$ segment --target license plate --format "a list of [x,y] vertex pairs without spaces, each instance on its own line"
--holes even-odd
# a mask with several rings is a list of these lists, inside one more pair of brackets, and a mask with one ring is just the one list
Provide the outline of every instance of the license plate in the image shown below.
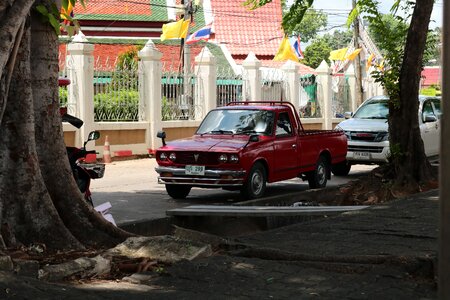
[[371,157],[370,158],[370,153],[366,152],[354,152],[353,155],[354,159],[370,159]]
[[188,175],[204,175],[205,171],[205,166],[193,165],[186,165],[185,168],[185,174]]

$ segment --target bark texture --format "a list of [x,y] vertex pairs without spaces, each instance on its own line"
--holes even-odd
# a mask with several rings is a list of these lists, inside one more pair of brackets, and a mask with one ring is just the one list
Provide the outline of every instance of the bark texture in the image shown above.
[[399,79],[400,90],[399,101],[394,100],[390,102],[390,113],[389,117],[390,139],[392,155],[392,159],[395,175],[395,186],[416,190],[419,189],[421,184],[433,178],[433,173],[432,168],[424,152],[424,145],[420,135],[418,119],[418,101],[420,76],[422,67],[422,61],[430,18],[433,6],[433,0],[417,0],[413,13],[405,47],[405,53]]
[[[32,9],[18,24],[25,24],[22,39],[10,43],[20,42],[13,70],[10,91],[7,95],[0,94],[6,99],[3,119],[0,123],[0,219],[2,227],[1,235],[8,247],[38,243],[55,250],[72,249],[82,249],[86,247],[109,247],[123,241],[130,234],[115,227],[104,219],[85,202],[74,181],[68,161],[63,138],[61,119],[59,113],[58,80],[58,41],[53,29],[49,24],[42,23],[39,15]],[[35,3],[49,5],[53,0],[40,0]],[[25,0],[14,0],[13,5],[20,2]],[[2,7],[0,4],[0,16]]]

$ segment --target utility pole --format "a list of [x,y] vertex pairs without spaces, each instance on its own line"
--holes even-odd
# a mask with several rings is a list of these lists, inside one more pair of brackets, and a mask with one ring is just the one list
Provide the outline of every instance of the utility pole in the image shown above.
[[[356,58],[354,60],[354,64],[356,79],[356,85],[355,90],[356,88],[355,97],[356,95],[355,103],[356,101],[356,106],[359,106],[363,101],[362,75],[361,62],[360,55],[358,54]],[[353,33],[354,46],[355,50],[359,48],[360,48],[359,42],[360,38],[359,34],[360,30],[359,18],[357,17],[356,17],[353,23],[354,30]],[[354,10],[356,7],[356,0],[352,0],[352,6]]]

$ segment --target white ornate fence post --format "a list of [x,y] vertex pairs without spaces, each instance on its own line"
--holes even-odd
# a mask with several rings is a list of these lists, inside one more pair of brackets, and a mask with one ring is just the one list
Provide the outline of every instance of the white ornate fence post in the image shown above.
[[298,110],[299,104],[300,106],[299,92],[300,84],[298,72],[299,66],[294,62],[290,60],[289,60],[282,66],[282,70],[286,73],[286,79],[288,83],[288,96],[287,98],[289,102],[291,102]]
[[[244,100],[248,100],[252,101],[257,100],[261,100],[261,70],[260,72],[261,63],[253,52],[250,52],[247,57],[243,62],[243,66],[245,74],[244,73],[245,78],[243,86],[243,94]],[[247,90],[250,92],[249,99],[247,99],[246,94]]]
[[351,100],[350,107],[352,112],[356,112],[355,111],[357,107],[356,98],[356,76],[354,66],[353,64],[350,64],[346,72],[347,77],[348,75],[349,81],[349,85]]
[[[90,131],[94,130],[94,93],[93,89],[94,65],[93,50],[94,52],[94,45],[86,43],[88,41],[82,33],[81,33],[74,37],[73,41],[68,46],[68,50],[67,65],[71,66],[69,70],[69,76],[71,83],[68,87],[68,99],[69,113],[73,113],[78,117],[84,121],[83,126],[76,133],[75,146],[80,147],[87,138]],[[75,108],[75,111],[71,111],[72,104]]]
[[148,121],[148,127],[146,135],[146,143],[149,153],[153,154],[156,149],[161,145],[161,141],[156,136],[157,131],[162,129],[162,123],[161,104],[162,100],[161,93],[161,80],[162,70],[161,63],[162,53],[157,49],[152,41],[148,39],[148,41],[143,49],[139,51],[138,55],[140,59],[139,64],[139,115],[140,121]]
[[322,128],[327,130],[332,129],[332,84],[331,69],[325,61],[323,61],[316,70],[317,74],[317,81],[321,83],[322,89],[323,99],[322,116],[324,120],[324,123]]
[[200,107],[202,107],[204,111],[201,115],[196,113],[195,116],[196,119],[203,117],[208,112],[212,109],[217,107],[217,66],[216,59],[206,46],[201,51],[195,58],[196,65],[195,66],[195,72],[198,76],[197,92],[194,100],[195,110],[196,110]]

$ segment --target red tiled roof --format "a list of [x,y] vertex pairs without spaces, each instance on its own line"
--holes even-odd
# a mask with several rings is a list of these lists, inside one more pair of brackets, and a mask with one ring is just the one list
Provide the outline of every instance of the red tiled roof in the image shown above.
[[[116,44],[95,44],[93,53],[95,65],[95,70],[110,71],[114,71],[116,60],[119,54],[136,46],[132,45]],[[156,44],[157,49],[163,53],[161,62],[163,66],[163,71],[178,71],[180,59],[179,60],[180,51],[179,46]],[[66,44],[60,44],[59,49],[60,56],[59,60],[60,70],[64,69],[66,53]],[[195,58],[201,51],[202,47],[193,45],[195,46],[191,46],[191,62],[194,62]]]
[[242,5],[243,0],[211,0],[211,4],[214,17],[214,26],[215,38],[214,42],[226,45],[232,55],[247,55],[251,51],[258,55],[275,55],[284,34],[281,29],[282,13],[280,0],[274,0],[266,5],[255,10],[250,10]]
[[106,15],[110,14],[111,15],[152,15],[151,6],[148,0],[134,0],[130,3],[124,2],[119,5],[110,1],[100,0],[89,0],[87,3],[85,8],[79,4],[75,5],[74,10],[74,14],[85,14]]
[[422,72],[421,75],[422,79],[423,77],[422,85],[425,86],[429,86],[435,84],[439,84],[441,81],[440,77],[441,75],[440,67],[425,67]]

